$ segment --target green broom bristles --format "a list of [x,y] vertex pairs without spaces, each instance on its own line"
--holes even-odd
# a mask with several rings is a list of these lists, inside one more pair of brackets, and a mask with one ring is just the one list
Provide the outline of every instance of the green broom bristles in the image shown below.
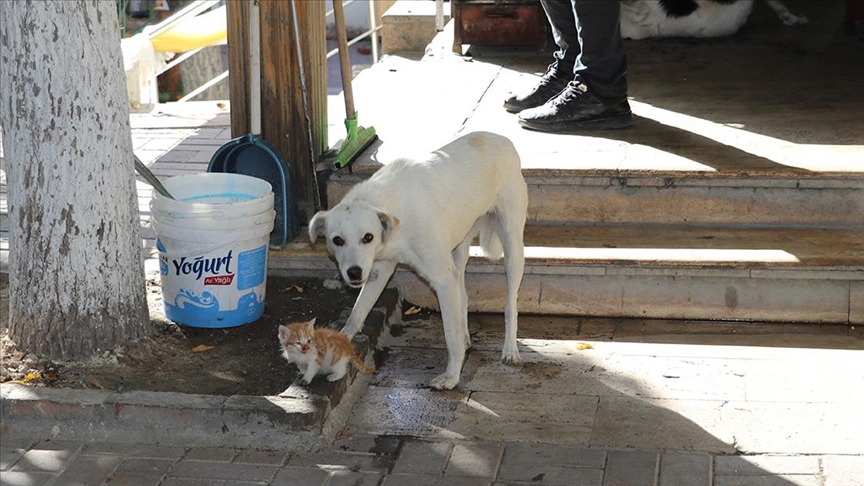
[[356,112],[354,118],[346,118],[345,123],[347,134],[346,138],[341,145],[340,150],[333,163],[336,168],[339,169],[350,165],[362,152],[367,147],[374,141],[377,137],[374,127],[358,127],[357,120]]

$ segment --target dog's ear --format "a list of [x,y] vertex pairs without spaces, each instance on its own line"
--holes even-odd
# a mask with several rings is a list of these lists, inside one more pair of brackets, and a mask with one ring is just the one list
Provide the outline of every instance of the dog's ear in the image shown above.
[[394,216],[387,213],[381,210],[378,210],[377,213],[378,216],[383,228],[382,237],[382,242],[386,242],[393,233],[398,227],[400,223],[399,219]]
[[314,215],[309,224],[309,238],[312,244],[316,241],[318,236],[324,236],[324,232],[325,220],[327,211],[320,211]]

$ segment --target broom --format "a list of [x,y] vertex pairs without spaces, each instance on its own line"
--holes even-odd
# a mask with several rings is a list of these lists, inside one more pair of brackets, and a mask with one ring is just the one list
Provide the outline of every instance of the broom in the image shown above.
[[337,37],[341,76],[346,109],[345,125],[347,134],[333,163],[337,169],[348,166],[370,145],[378,138],[374,127],[363,127],[358,125],[357,116],[354,105],[352,85],[352,78],[350,65],[343,5],[341,0],[335,0],[333,3],[335,24]]

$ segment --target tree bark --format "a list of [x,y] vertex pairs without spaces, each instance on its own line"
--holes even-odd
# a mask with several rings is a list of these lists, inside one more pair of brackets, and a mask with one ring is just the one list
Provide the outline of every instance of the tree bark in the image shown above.
[[117,13],[114,1],[88,0],[0,1],[0,112],[9,197],[10,248],[9,261],[10,302],[9,333],[21,348],[55,360],[86,357],[143,336],[149,328],[128,107],[121,56]]

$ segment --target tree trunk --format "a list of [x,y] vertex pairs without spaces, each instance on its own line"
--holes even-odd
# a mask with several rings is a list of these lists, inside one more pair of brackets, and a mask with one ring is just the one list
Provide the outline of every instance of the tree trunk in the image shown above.
[[83,358],[143,336],[149,330],[129,118],[115,2],[102,0],[0,1],[0,111],[9,196],[10,249],[9,262],[10,300],[9,333],[24,350],[53,359]]

